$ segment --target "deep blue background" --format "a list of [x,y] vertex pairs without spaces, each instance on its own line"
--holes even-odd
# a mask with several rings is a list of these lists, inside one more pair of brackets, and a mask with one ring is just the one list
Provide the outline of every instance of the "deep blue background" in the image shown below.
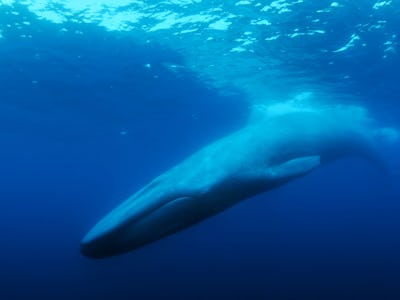
[[[70,32],[60,32],[58,26],[36,20],[25,12],[23,16],[33,24],[24,32],[33,36],[29,39],[19,37],[24,29],[9,29],[0,43],[0,264],[0,299],[326,299],[400,299],[400,217],[398,161],[396,150],[386,148],[385,157],[395,165],[388,176],[362,161],[351,159],[342,160],[277,190],[244,202],[231,209],[192,228],[126,255],[100,261],[83,258],[79,252],[79,241],[99,218],[142,185],[201,146],[243,125],[246,119],[248,102],[241,95],[224,97],[200,82],[189,72],[177,76],[163,67],[163,62],[182,63],[184,59],[175,53],[156,44],[140,46],[126,33],[111,33],[94,26],[67,24]],[[371,86],[370,79],[364,81],[361,70],[355,93],[364,95],[366,103],[382,116],[392,116],[388,123],[394,123],[393,112],[399,110],[396,91],[397,74],[387,75],[397,69],[392,64],[388,70],[376,70],[375,75],[386,73],[385,86]],[[1,13],[1,20],[7,23],[22,17]],[[74,34],[75,27],[85,34]],[[148,63],[152,65],[151,70],[143,66]],[[370,61],[377,63],[374,55]]]

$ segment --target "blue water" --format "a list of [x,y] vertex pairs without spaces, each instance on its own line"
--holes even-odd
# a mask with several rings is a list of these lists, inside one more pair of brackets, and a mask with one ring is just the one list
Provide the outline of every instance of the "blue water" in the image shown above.
[[[248,299],[400,299],[400,201],[398,145],[381,150],[392,168],[387,175],[364,161],[349,158],[341,160],[269,193],[248,200],[191,228],[130,253],[104,260],[90,260],[79,253],[79,241],[100,218],[143,185],[199,148],[244,125],[248,114],[249,100],[239,91],[229,95],[205,83],[192,71],[186,70],[178,76],[163,63],[185,64],[182,54],[156,42],[144,45],[139,43],[127,32],[111,32],[92,24],[71,23],[67,26],[86,33],[81,35],[60,31],[60,25],[40,20],[22,6],[17,8],[19,15],[10,14],[7,7],[0,7],[0,23],[7,24],[23,18],[31,23],[26,33],[32,35],[30,39],[21,38],[25,29],[9,27],[0,46],[0,299]],[[360,97],[366,106],[391,126],[399,126],[398,84],[400,65],[398,54],[385,61],[379,59],[376,51],[350,53],[338,59],[334,69],[326,70],[327,59],[321,56],[313,66],[296,65],[306,71],[323,74],[327,78],[340,71],[350,75],[355,81],[342,90]],[[146,66],[151,63],[152,73]]]

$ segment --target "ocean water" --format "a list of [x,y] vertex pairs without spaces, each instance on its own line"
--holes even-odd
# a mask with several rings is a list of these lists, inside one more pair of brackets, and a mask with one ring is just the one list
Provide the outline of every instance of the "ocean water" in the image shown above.
[[177,0],[173,1],[27,1],[0,0],[0,299],[322,299],[400,299],[400,174],[399,143],[392,134],[392,143],[381,142],[379,150],[389,168],[386,173],[360,158],[344,158],[279,188],[245,201],[188,229],[126,254],[102,260],[88,259],[80,254],[80,240],[100,218],[149,181],[203,146],[246,125],[253,107],[287,101],[350,105],[364,107],[379,126],[392,128],[392,133],[400,127],[399,81],[400,59],[399,53],[400,3],[396,1],[344,0],[335,2],[306,0],[242,1]]

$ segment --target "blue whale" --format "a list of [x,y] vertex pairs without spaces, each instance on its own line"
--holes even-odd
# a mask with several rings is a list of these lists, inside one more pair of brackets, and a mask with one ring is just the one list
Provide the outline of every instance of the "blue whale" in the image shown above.
[[375,150],[374,130],[370,126],[370,121],[361,110],[355,107],[337,107],[313,109],[309,108],[295,108],[283,105],[272,108],[266,108],[262,115],[242,129],[218,140],[195,153],[179,164],[156,178],[104,217],[84,238],[81,243],[81,254],[93,258],[102,258],[127,252],[181,230],[228,208],[242,200],[277,187],[291,180],[304,175],[333,160],[346,156],[352,155],[365,158],[376,163],[381,164]]

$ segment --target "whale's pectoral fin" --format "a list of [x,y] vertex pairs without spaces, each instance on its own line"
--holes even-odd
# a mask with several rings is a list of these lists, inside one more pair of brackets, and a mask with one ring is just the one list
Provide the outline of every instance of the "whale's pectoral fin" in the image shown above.
[[308,156],[304,157],[300,157],[287,161],[280,165],[273,167],[269,169],[270,176],[274,179],[283,179],[295,177],[307,174],[308,173],[319,166],[320,166],[320,156]]

